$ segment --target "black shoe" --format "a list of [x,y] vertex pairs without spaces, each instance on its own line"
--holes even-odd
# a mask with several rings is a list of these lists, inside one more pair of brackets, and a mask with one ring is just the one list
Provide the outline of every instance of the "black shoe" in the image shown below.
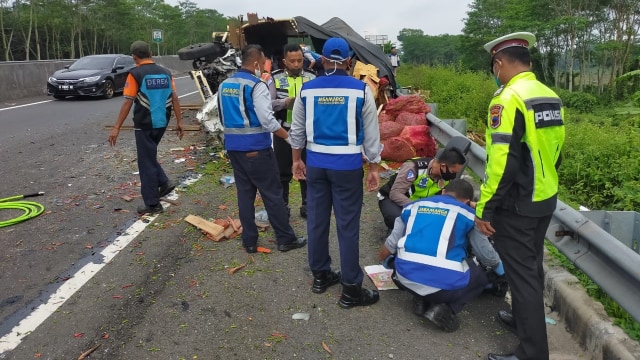
[[423,316],[428,320],[439,328],[446,332],[452,332],[456,331],[459,327],[459,322],[456,315],[452,311],[448,305],[444,303],[440,303],[432,306],[427,309]]
[[345,309],[351,308],[357,306],[366,306],[374,304],[379,300],[379,294],[377,290],[362,289],[361,285],[353,284],[343,284],[343,288],[341,297],[339,301],[339,306]]
[[325,292],[327,288],[340,282],[341,276],[340,271],[334,272],[336,271],[327,270],[329,271],[321,271],[313,272],[314,278],[312,289],[312,293],[320,294]]
[[164,184],[159,187],[159,197],[161,197],[161,198],[167,195],[172,192],[175,188],[176,186],[173,182],[169,180]]
[[503,310],[499,310],[497,314],[497,317],[500,323],[506,328],[513,333],[517,334],[516,324],[515,323],[512,312],[507,311]]
[[300,208],[300,216],[305,219],[307,218],[307,210],[306,205],[302,205]]
[[493,354],[489,353],[487,357],[488,360],[518,360],[518,357],[513,354],[503,355]]
[[163,211],[163,206],[160,204],[158,204],[154,206],[146,206],[148,205],[142,206],[137,207],[137,211],[139,215],[150,214],[155,214],[162,213]]
[[427,309],[427,303],[422,296],[414,295],[413,300],[414,308],[414,312],[416,315],[423,316],[423,315]]
[[295,249],[300,248],[306,245],[307,243],[307,238],[304,236],[300,236],[294,241],[288,244],[281,244],[277,246],[278,250],[282,252],[284,252]]
[[245,251],[250,254],[258,252],[257,251],[257,247],[255,246],[248,246],[250,247],[245,247]]

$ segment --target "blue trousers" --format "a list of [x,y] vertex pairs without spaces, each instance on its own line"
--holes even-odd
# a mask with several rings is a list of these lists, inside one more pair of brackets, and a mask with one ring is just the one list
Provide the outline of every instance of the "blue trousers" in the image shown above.
[[364,173],[362,168],[354,170],[334,170],[312,167],[308,166],[306,170],[307,186],[307,208],[308,254],[310,269],[314,271],[323,271],[331,269],[331,258],[329,254],[329,236],[331,212],[333,207],[336,223],[342,278],[342,283],[362,285],[363,273],[359,263],[359,237],[360,219],[363,197],[363,179]]
[[276,240],[278,245],[291,243],[297,240],[294,231],[289,223],[288,212],[282,196],[282,190],[277,162],[273,151],[270,147],[262,150],[249,152],[235,151],[227,151],[233,169],[237,191],[240,222],[243,228],[242,235],[243,245],[247,247],[256,246],[258,239],[258,231],[255,221],[255,200],[258,189],[267,211],[269,221],[276,234]]
[[135,134],[139,175],[141,183],[141,195],[146,206],[154,206],[159,204],[159,186],[164,184],[169,180],[163,169],[157,160],[157,148],[162,138],[166,128],[155,128],[157,129],[144,130],[136,129]]
[[423,297],[426,300],[432,303],[447,303],[455,314],[459,313],[467,303],[480,296],[486,285],[490,283],[484,271],[471,259],[466,259],[469,266],[470,276],[469,284],[464,288],[453,290],[441,290]]

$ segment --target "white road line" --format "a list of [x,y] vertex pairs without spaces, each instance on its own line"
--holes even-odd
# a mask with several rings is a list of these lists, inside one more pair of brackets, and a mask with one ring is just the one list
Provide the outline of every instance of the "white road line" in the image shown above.
[[[44,101],[43,101],[31,103],[4,108],[0,108],[0,111],[2,111],[20,108],[29,106],[41,104],[51,102],[54,100],[46,100]],[[189,93],[181,95],[178,97],[180,98],[191,95],[197,93],[198,93],[198,91],[194,91]]]
[[199,92],[197,90],[186,94],[184,94],[177,97],[181,98],[189,95],[191,95]]
[[[104,259],[99,263],[89,263],[82,267],[58,288],[51,296],[46,303],[40,305],[16,325],[12,328],[11,332],[0,338],[0,358],[3,358],[4,353],[13,350],[21,343],[22,339],[30,334],[74,294],[78,290],[94,276],[147,227],[158,215],[145,216],[146,222],[141,219],[135,222],[113,241],[113,243],[103,249],[100,253]],[[186,180],[182,184],[186,186],[196,182],[200,177]],[[173,200],[177,200],[179,195],[176,194],[168,198]],[[171,205],[165,202],[165,208]]]
[[46,101],[34,102],[36,103],[31,103],[20,105],[4,108],[0,108],[0,111],[9,110],[24,107],[40,104],[50,102],[54,100],[44,100]]

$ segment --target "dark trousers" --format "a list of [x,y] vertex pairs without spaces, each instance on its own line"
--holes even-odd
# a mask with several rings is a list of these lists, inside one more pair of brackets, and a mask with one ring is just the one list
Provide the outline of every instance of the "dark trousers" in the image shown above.
[[364,173],[362,169],[350,170],[331,170],[307,166],[306,175],[308,188],[307,199],[307,209],[308,255],[310,268],[313,272],[331,270],[331,258],[329,254],[329,236],[331,212],[333,207],[336,223],[342,278],[342,283],[362,285],[363,273],[359,263],[359,237],[360,219],[363,197],[363,179]]
[[496,231],[492,238],[503,263],[512,294],[512,310],[520,343],[514,354],[521,360],[549,360],[549,354],[546,329],[543,292],[544,288],[543,255],[543,247],[545,234],[551,219],[551,215],[543,217],[530,217],[519,215],[513,211],[497,208],[492,224]]
[[146,206],[153,206],[159,204],[159,186],[165,184],[168,180],[166,174],[157,160],[157,147],[161,140],[166,128],[156,128],[158,129],[142,130],[136,129],[135,134],[139,175],[141,183],[141,195]]
[[459,313],[467,303],[480,296],[485,287],[489,282],[489,281],[485,273],[480,267],[475,264],[471,258],[467,260],[470,270],[470,277],[469,284],[464,288],[453,290],[441,290],[423,297],[423,299],[433,304],[442,303],[447,303],[455,314]]
[[[287,205],[289,202],[289,185],[293,177],[292,170],[292,150],[290,145],[282,138],[274,136],[273,141],[274,150],[278,164],[280,179],[283,190],[283,199]],[[306,204],[307,185],[305,180],[299,180],[303,207]],[[303,149],[301,155],[302,159],[306,164],[306,149]]]
[[296,236],[289,222],[287,209],[282,197],[282,191],[277,170],[277,164],[273,150],[269,148],[253,152],[227,151],[233,169],[237,191],[240,222],[243,228],[242,235],[243,245],[247,247],[256,246],[258,239],[258,231],[255,221],[255,200],[258,189],[267,211],[269,221],[275,232],[277,244],[288,244],[296,240]]
[[393,202],[389,197],[385,197],[383,200],[379,200],[379,208],[383,217],[385,225],[390,229],[393,229],[396,218],[400,216],[402,211],[402,207]]

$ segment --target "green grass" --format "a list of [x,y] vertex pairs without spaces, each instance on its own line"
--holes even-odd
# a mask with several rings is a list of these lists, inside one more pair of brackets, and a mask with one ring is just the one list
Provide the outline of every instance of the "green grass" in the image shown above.
[[627,311],[622,308],[583,272],[579,269],[565,256],[554,246],[549,242],[545,240],[545,245],[547,250],[565,269],[576,277],[589,295],[596,300],[603,304],[604,308],[608,315],[614,318],[614,324],[617,325],[634,340],[640,341],[640,323],[636,322]]

